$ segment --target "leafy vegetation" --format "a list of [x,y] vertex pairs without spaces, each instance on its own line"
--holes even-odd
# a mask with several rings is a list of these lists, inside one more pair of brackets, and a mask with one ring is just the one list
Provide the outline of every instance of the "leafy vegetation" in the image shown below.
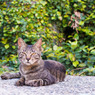
[[67,74],[84,75],[95,75],[95,19],[95,0],[33,0],[35,1],[27,0],[13,0],[3,1],[4,0],[0,1],[0,53],[1,51],[0,58],[0,72],[2,72],[6,70],[17,70],[19,63],[17,53],[17,41],[18,37],[22,37],[28,45],[29,44],[34,44],[41,36],[43,40],[43,44],[42,46],[44,50],[43,49],[42,58],[45,59],[51,59],[59,61],[65,65],[67,70]]

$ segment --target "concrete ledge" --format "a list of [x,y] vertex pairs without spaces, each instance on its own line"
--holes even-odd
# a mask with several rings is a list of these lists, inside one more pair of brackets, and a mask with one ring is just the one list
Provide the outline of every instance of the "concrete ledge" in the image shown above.
[[22,86],[20,87],[14,86],[14,84],[17,80],[18,79],[3,80],[0,79],[0,95],[95,95],[95,77],[93,76],[71,76],[67,75],[67,77],[66,77],[64,82],[62,82],[48,86],[36,87]]

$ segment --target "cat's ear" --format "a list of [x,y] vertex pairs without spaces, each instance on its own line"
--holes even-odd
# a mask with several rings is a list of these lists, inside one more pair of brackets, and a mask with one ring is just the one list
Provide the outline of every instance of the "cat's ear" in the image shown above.
[[43,38],[40,38],[33,46],[40,49],[41,51],[42,39]]
[[22,38],[18,38],[18,49],[24,49],[27,45]]

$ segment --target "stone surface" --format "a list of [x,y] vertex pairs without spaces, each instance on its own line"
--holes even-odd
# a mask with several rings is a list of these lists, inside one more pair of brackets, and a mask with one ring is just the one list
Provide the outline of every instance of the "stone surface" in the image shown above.
[[20,87],[14,86],[14,83],[19,79],[17,79],[1,80],[0,78],[0,95],[95,95],[95,77],[93,76],[71,76],[67,75],[64,82],[62,82],[55,84],[47,86],[37,87],[21,86]]

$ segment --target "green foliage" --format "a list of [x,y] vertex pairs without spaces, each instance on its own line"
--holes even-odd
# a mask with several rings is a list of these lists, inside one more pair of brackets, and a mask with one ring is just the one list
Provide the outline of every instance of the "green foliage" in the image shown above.
[[[43,44],[42,46],[44,50],[42,54],[43,59],[51,59],[59,61],[65,65],[67,70],[67,74],[86,75],[95,75],[95,19],[95,1],[93,0],[35,0],[31,2],[31,0],[24,0],[26,1],[20,0],[14,0],[4,1],[2,0],[2,2],[0,2],[0,53],[1,51],[0,58],[0,67],[1,65],[0,71],[2,72],[5,70],[14,70],[18,68],[19,64],[17,53],[17,41],[18,37],[22,37],[28,44],[34,44],[41,36],[43,40]],[[79,17],[77,20],[76,16],[76,11]]]

